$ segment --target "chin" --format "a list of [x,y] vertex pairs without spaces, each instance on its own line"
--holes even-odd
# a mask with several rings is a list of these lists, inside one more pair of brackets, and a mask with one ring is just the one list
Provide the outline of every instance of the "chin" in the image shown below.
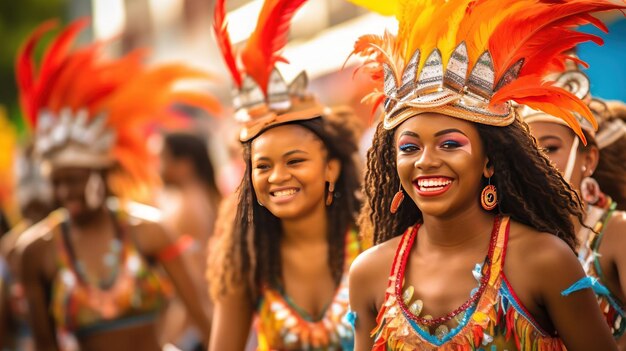
[[440,199],[430,199],[425,201],[421,199],[418,201],[414,201],[414,202],[423,215],[435,217],[445,217],[449,215],[458,210],[452,201],[448,200]]

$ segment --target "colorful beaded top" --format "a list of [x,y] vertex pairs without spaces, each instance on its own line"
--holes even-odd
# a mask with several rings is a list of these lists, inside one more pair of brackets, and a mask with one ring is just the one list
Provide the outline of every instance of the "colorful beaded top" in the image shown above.
[[347,273],[352,262],[362,250],[356,231],[352,230],[346,235],[345,264],[344,275],[333,299],[326,309],[321,318],[313,318],[300,309],[282,292],[268,287],[263,289],[261,299],[257,310],[258,316],[256,323],[258,334],[258,351],[281,350],[345,350],[353,350],[354,335],[350,323],[344,319],[349,307],[348,284]]
[[611,216],[615,210],[617,204],[607,197],[605,203],[600,206],[589,206],[587,212],[587,217],[594,217],[591,227],[594,231],[589,231],[589,235],[582,241],[583,245],[579,251],[579,258],[587,275],[597,280],[597,283],[591,286],[596,294],[599,305],[613,335],[616,339],[624,335],[626,328],[626,312],[622,303],[604,286],[604,278],[600,264],[600,256],[599,249],[606,225]]
[[72,333],[79,338],[101,331],[116,329],[122,326],[135,325],[153,321],[157,316],[158,311],[163,309],[171,292],[171,286],[159,276],[138,251],[131,239],[125,225],[127,220],[121,213],[117,218],[119,238],[108,255],[117,256],[117,260],[113,257],[113,272],[107,282],[93,282],[85,272],[69,239],[66,220],[62,219],[57,225],[51,226],[54,240],[58,248],[58,272],[52,284],[51,312],[60,333]]
[[372,350],[378,351],[401,350],[440,350],[444,351],[495,350],[533,350],[542,351],[565,350],[562,341],[541,329],[516,296],[505,276],[503,270],[509,231],[509,217],[498,217],[495,221],[488,255],[484,263],[476,268],[473,273],[480,283],[478,288],[473,291],[469,300],[452,313],[445,317],[434,319],[429,315],[419,317],[424,304],[418,299],[413,299],[413,288],[403,288],[405,268],[420,225],[409,228],[404,234],[396,252],[384,303],[377,317],[377,327],[370,333],[376,342]]

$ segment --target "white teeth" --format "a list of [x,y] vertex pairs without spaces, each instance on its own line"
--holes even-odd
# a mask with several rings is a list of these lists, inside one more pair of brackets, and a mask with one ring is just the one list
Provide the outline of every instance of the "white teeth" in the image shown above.
[[[443,187],[446,186],[452,182],[452,180],[445,178],[438,178],[436,179],[419,179],[418,181],[418,185],[422,190],[426,191],[430,191],[439,190]],[[430,189],[427,188],[432,188]]]
[[280,197],[285,196],[289,196],[294,194],[297,192],[296,189],[289,189],[285,190],[277,191],[273,192],[273,196]]

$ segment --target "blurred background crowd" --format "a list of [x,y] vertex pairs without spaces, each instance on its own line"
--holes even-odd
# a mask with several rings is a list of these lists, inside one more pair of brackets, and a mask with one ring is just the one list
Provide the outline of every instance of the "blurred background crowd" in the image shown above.
[[[56,206],[50,189],[36,164],[29,162],[29,134],[19,104],[14,65],[18,48],[32,30],[44,20],[57,17],[63,24],[82,17],[90,17],[90,26],[79,35],[79,44],[98,40],[111,40],[105,49],[110,56],[119,56],[140,47],[150,47],[149,64],[183,62],[209,73],[213,78],[201,88],[216,96],[224,108],[213,116],[186,105],[178,107],[187,117],[187,123],[178,128],[162,131],[161,135],[146,141],[151,151],[160,157],[160,165],[152,171],[162,176],[159,190],[141,199],[145,205],[136,205],[143,214],[159,220],[173,233],[183,233],[192,237],[194,249],[187,258],[190,274],[206,310],[211,311],[205,279],[206,249],[211,239],[221,203],[227,201],[240,182],[243,170],[237,126],[232,118],[231,83],[212,33],[214,0],[23,0],[0,2],[0,178],[1,240],[0,251],[8,271],[12,264],[10,249],[15,243],[10,233],[19,233],[48,215]],[[394,19],[374,14],[347,2],[335,0],[309,1],[294,18],[290,33],[290,41],[283,55],[288,60],[299,63],[294,67],[284,64],[281,70],[289,82],[304,68],[310,79],[309,89],[327,106],[348,105],[355,111],[363,128],[361,155],[365,155],[372,133],[366,129],[374,118],[370,107],[360,102],[372,83],[360,76],[353,77],[353,69],[343,67],[354,40],[365,32],[381,32],[383,28],[393,29]],[[614,14],[604,18],[610,30],[609,35],[588,28],[605,39],[602,49],[590,43],[579,47],[578,55],[592,67],[584,72],[590,76],[592,95],[604,99],[626,101],[626,64],[616,57],[626,52],[626,18]],[[9,321],[9,313],[0,313],[5,320],[0,322],[0,349],[34,350],[27,327],[23,326],[24,301],[20,299],[20,287],[13,286],[8,301],[0,305],[0,312],[14,311]],[[181,301],[174,299],[162,318],[162,343],[185,350],[199,348],[202,331],[194,329]],[[233,0],[227,2],[231,38],[235,46],[241,45],[253,30],[262,0]],[[9,333],[11,329],[13,338],[9,344]]]

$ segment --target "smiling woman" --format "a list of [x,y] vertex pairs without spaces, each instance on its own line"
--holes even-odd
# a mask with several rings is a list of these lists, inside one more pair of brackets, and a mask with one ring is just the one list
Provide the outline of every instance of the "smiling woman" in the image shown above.
[[[376,130],[368,158],[365,186],[366,205],[361,216],[361,229],[373,234],[376,245],[359,256],[350,269],[350,305],[355,328],[355,350],[536,350],[543,351],[617,349],[573,251],[577,244],[572,220],[582,221],[584,211],[576,193],[544,156],[510,104],[513,100],[551,111],[566,122],[585,142],[574,112],[592,121],[590,110],[579,98],[540,79],[540,74],[565,59],[562,52],[580,41],[595,39],[574,32],[569,24],[591,21],[587,11],[622,7],[609,2],[543,2],[518,0],[448,1],[399,0],[398,35],[365,35],[355,43],[355,54],[366,57],[365,68],[382,87],[382,91],[371,94],[372,100],[382,102],[385,117]],[[554,49],[547,55],[541,45]]]
[[[238,199],[232,230],[223,234],[210,256],[209,276],[215,304],[210,351],[244,350],[253,319],[258,350],[352,350],[353,334],[349,324],[343,319],[348,307],[347,272],[353,260],[360,251],[355,221],[360,203],[358,199],[359,175],[356,162],[357,142],[354,114],[348,110],[332,110],[323,106],[306,90],[307,80],[304,71],[288,85],[274,66],[278,52],[264,57],[261,32],[272,31],[279,24],[263,21],[269,18],[288,18],[280,27],[286,30],[291,15],[304,1],[265,1],[257,27],[238,61],[234,59],[224,26],[223,1],[218,1],[216,12],[216,29],[223,53],[236,85],[235,115],[244,122],[240,133],[246,170],[237,193]],[[282,40],[271,38],[274,50],[281,50],[288,36],[284,33],[276,36]]]

